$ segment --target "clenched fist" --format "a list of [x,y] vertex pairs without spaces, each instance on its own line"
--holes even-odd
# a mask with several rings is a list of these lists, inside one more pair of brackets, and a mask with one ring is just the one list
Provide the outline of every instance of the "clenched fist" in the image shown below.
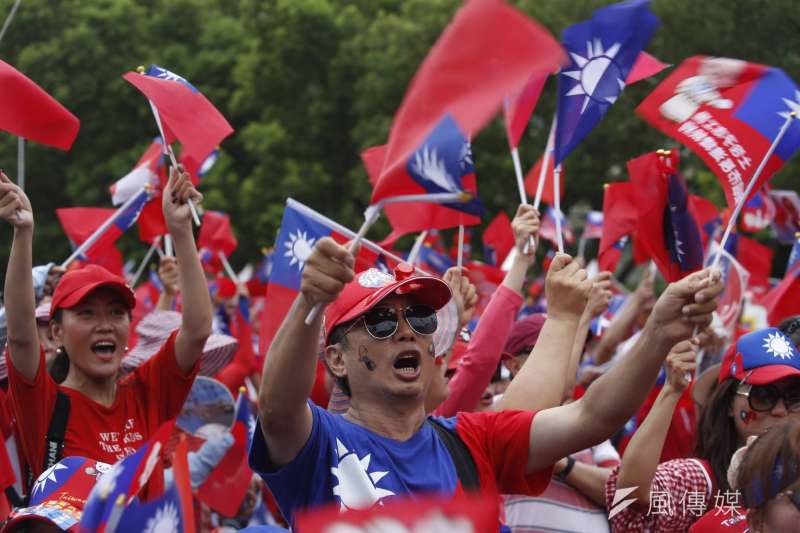
[[558,253],[553,260],[546,277],[545,287],[548,309],[548,318],[578,320],[586,307],[588,296],[592,286],[592,281],[588,279],[586,271],[580,268],[578,264],[573,258],[566,254]]

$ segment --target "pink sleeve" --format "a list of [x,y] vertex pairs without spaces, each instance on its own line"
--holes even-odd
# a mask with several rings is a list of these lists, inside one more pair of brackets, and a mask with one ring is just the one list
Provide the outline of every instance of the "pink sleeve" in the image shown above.
[[445,401],[433,412],[437,416],[450,417],[461,411],[471,411],[478,403],[495,371],[512,325],[523,302],[522,296],[501,284],[494,293],[482,316],[466,350],[460,361],[455,373],[449,382],[449,394]]
[[[658,465],[652,484],[650,495],[650,509],[641,511],[628,507],[609,519],[614,533],[628,532],[655,531],[666,533],[676,532],[685,532],[693,522],[697,521],[712,502],[712,484],[707,472],[700,461],[693,459],[675,459]],[[609,509],[613,508],[614,495],[617,489],[618,467],[610,475],[606,485],[606,504]],[[699,510],[695,506],[698,499],[705,503],[705,508]],[[625,498],[621,498],[617,505],[621,505]]]

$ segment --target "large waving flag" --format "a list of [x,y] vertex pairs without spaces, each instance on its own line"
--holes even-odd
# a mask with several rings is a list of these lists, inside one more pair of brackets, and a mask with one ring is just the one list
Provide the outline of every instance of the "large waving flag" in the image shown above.
[[598,254],[599,270],[614,272],[622,255],[625,246],[629,240],[629,236],[635,231],[638,219],[635,198],[632,184],[628,182],[618,182],[604,184],[603,221],[603,225]]
[[243,387],[239,392],[234,423],[231,431],[234,441],[220,461],[211,472],[206,480],[198,489],[197,494],[198,498],[215,511],[225,516],[235,516],[250,485],[252,475],[247,458],[252,440],[252,434],[255,428],[255,419],[248,400],[246,391]]
[[507,137],[510,147],[514,148],[518,146],[522,135],[527,125],[531,115],[538,101],[547,79],[547,75],[537,73],[530,77],[520,92],[504,100],[503,111]]
[[555,138],[555,163],[559,164],[599,122],[619,96],[626,84],[626,80],[640,53],[652,37],[660,22],[650,9],[648,0],[630,0],[601,8],[595,11],[591,19],[568,27],[563,33],[562,42],[571,59],[571,64],[561,70],[558,80],[558,95],[557,124]]
[[[405,234],[435,229],[445,229],[463,225],[468,226],[480,223],[480,217],[449,208],[447,206],[428,202],[404,202],[396,204],[388,204],[384,207],[384,211],[393,229],[392,233],[385,239],[385,243],[392,243]],[[381,169],[386,155],[386,144],[369,148],[361,153],[361,157],[369,178],[370,183],[375,186],[379,178]],[[476,179],[474,171],[462,176],[462,184],[467,191],[476,194]]]
[[631,179],[638,218],[636,236],[655,262],[667,282],[677,281],[686,275],[702,268],[703,264],[703,248],[699,229],[696,222],[688,210],[688,194],[684,183],[678,172],[678,158],[676,150],[672,152],[665,161],[661,155],[649,153],[628,162],[628,169]]
[[[800,111],[800,93],[797,86],[785,72],[776,68],[729,58],[695,56],[686,60],[661,83],[637,108],[637,113],[659,130],[685,145],[701,157],[718,178],[725,192],[728,205],[731,209],[741,200],[750,178],[768,150],[791,111]],[[757,191],[794,153],[800,145],[800,124],[794,121],[768,161],[752,191]]]
[[110,471],[101,477],[93,489],[86,503],[80,524],[79,531],[103,533],[109,525],[109,521],[118,523],[127,504],[138,494],[150,478],[155,468],[160,462],[161,453],[172,431],[175,420],[162,424],[151,438],[134,453],[115,464]]
[[430,147],[432,139],[446,136],[456,153],[462,150],[466,156],[467,142],[458,145],[458,138],[465,140],[474,137],[499,109],[505,97],[520,90],[531,76],[538,73],[545,75],[558,69],[564,60],[563,50],[547,31],[501,0],[471,0],[461,8],[430,51],[414,77],[394,118],[389,137],[386,157],[371,199],[372,204],[393,196],[458,190],[456,175],[458,170],[452,161],[438,150],[434,155]]
[[[321,238],[328,236],[343,244],[355,237],[355,233],[331,220],[299,202],[289,198],[286,204],[279,233],[272,257],[272,268],[267,289],[265,307],[261,315],[262,320],[259,336],[259,353],[266,354],[268,347],[300,289],[302,271],[315,243]],[[356,272],[375,266],[389,268],[388,260],[398,263],[403,260],[386,252],[369,240],[362,239],[355,265]]]
[[211,154],[222,141],[234,131],[222,114],[191,84],[184,78],[170,71],[155,65],[152,65],[143,73],[129,72],[122,77],[133,85],[149,99],[158,111],[166,137],[166,142],[171,143],[177,140],[181,142],[184,151],[191,154]]
[[33,81],[10,65],[0,59],[0,129],[30,140],[65,150],[70,150],[80,128],[80,122],[76,117]]

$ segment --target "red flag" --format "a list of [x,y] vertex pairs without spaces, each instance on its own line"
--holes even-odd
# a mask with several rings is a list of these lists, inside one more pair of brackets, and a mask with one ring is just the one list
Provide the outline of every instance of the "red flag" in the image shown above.
[[367,510],[352,510],[342,513],[339,505],[325,507],[297,513],[296,529],[304,533],[323,533],[337,531],[352,533],[367,533],[375,531],[419,532],[428,531],[447,531],[460,532],[464,531],[485,532],[498,530],[499,518],[496,498],[488,495],[477,494],[452,498],[436,496],[394,499],[385,505],[377,505]]
[[793,269],[786,273],[783,280],[776,286],[766,294],[762,300],[762,304],[766,307],[768,315],[768,324],[771,326],[776,326],[784,319],[790,316],[800,314],[800,265],[796,265]]
[[425,193],[431,190],[429,181],[412,179],[406,169],[409,158],[448,114],[468,138],[473,138],[495,113],[506,95],[517,92],[533,74],[545,75],[558,69],[565,58],[561,47],[546,30],[500,0],[471,0],[461,8],[433,47],[415,75],[393,120],[384,166],[371,198],[372,204],[390,196]]
[[[64,208],[56,209],[56,213],[65,233],[75,247],[83,243],[104,223],[115,213],[115,209],[105,208],[81,207],[79,208]],[[123,273],[123,261],[121,253],[114,244],[120,234],[113,225],[79,258],[82,262],[101,265],[110,271],[119,274]]]
[[209,250],[215,257],[221,250],[227,258],[234,251],[238,244],[231,227],[230,220],[228,215],[217,211],[206,211],[203,216],[203,223],[200,229],[197,242],[198,249],[204,249]]
[[[428,202],[405,202],[396,204],[387,204],[383,210],[393,229],[392,233],[380,244],[392,243],[405,234],[434,229],[445,229],[455,227],[461,224],[468,226],[479,224],[481,218],[437,204]],[[386,153],[387,145],[381,145],[366,149],[360,154],[371,184],[376,185]],[[476,191],[476,182],[474,173],[464,177],[464,187],[472,191]]]
[[626,79],[626,85],[629,85],[646,78],[647,78],[655,75],[671,65],[663,63],[653,56],[642,50],[638,56],[633,66]]
[[[555,200],[554,189],[554,159],[551,154],[545,174],[544,178],[545,180],[542,192],[541,201],[550,205],[554,205]],[[524,183],[526,192],[530,198],[534,198],[538,187],[539,180],[543,160],[543,156],[540,156],[533,168],[528,172],[524,179]],[[563,165],[562,165],[559,183],[559,199],[562,200],[564,196],[564,189],[565,175]]]
[[195,533],[195,519],[190,475],[188,463],[188,445],[185,437],[180,439],[176,447],[172,464],[174,482],[178,491],[181,509],[181,515],[183,523],[183,527],[182,531],[185,533]]
[[[729,58],[695,56],[683,61],[639,106],[635,111],[656,128],[688,147],[701,157],[718,178],[725,192],[728,205],[732,210],[738,201],[743,199],[744,189],[778,133],[790,111],[794,110],[797,87],[791,79],[780,69]],[[764,182],[788,160],[800,144],[800,126],[792,125],[767,163],[753,191],[757,191]]]
[[498,267],[497,267],[474,261],[465,264],[470,281],[475,285],[478,298],[474,313],[474,317],[479,317],[489,302],[492,296],[503,281],[506,273]]
[[168,142],[180,141],[185,152],[193,154],[210,154],[233,130],[222,114],[198,90],[182,77],[155,65],[151,65],[147,71],[142,73],[128,72],[122,77],[140,90],[157,108]]
[[702,197],[694,195],[689,195],[689,210],[701,229],[701,234],[703,249],[707,248],[709,238],[712,238],[722,221],[717,206],[712,202]]
[[484,245],[485,254],[487,261],[496,266],[502,265],[509,252],[512,250],[515,244],[515,239],[511,225],[511,221],[504,211],[500,211],[484,231],[482,237],[482,241]]
[[684,183],[678,174],[678,153],[673,150],[669,156],[661,156],[654,152],[646,154],[628,162],[628,170],[631,180],[638,219],[636,229],[636,236],[656,264],[667,282],[677,281],[686,275],[702,268],[703,258],[703,250],[699,229],[696,222],[688,211],[688,194]]
[[736,258],[744,268],[751,273],[750,286],[769,286],[769,279],[771,272],[774,252],[771,248],[760,243],[754,239],[738,234],[737,237],[736,254]]
[[152,244],[156,238],[166,235],[168,232],[163,214],[163,211],[160,194],[146,204],[141,213],[137,222],[139,233],[139,239],[148,244]]
[[65,150],[70,149],[77,135],[80,125],[79,119],[65,108],[29,78],[4,61],[0,60],[0,129],[30,140]]
[[531,76],[526,83],[521,92],[507,99],[504,103],[504,121],[508,140],[511,148],[516,148],[519,144],[520,139],[527,125],[531,115],[537,103],[548,76],[537,73]]
[[598,259],[600,270],[614,272],[621,256],[624,245],[620,240],[632,233],[636,227],[637,219],[637,213],[632,185],[627,182],[605,184],[604,189],[603,216],[603,226],[599,249]]

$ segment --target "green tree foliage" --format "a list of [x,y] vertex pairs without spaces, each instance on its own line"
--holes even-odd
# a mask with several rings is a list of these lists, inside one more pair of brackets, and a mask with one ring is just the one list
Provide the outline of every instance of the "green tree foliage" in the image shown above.
[[[363,149],[386,141],[391,120],[418,65],[460,4],[454,0],[62,0],[24,0],[0,48],[0,57],[29,75],[81,119],[81,132],[70,153],[30,144],[27,153],[27,187],[37,215],[35,262],[56,261],[68,256],[69,246],[55,216],[56,207],[111,204],[107,187],[130,169],[157,131],[145,99],[119,76],[151,61],[186,76],[225,114],[237,132],[223,143],[221,158],[202,183],[206,207],[230,212],[240,244],[233,262],[240,265],[274,241],[287,195],[295,198],[350,227],[358,228],[371,191],[358,155]],[[663,61],[675,64],[694,54],[723,55],[778,66],[800,81],[800,16],[790,0],[697,1],[687,0],[656,0],[652,6],[663,22],[648,50]],[[664,75],[627,88],[608,116],[566,160],[566,209],[575,205],[601,207],[603,182],[626,179],[624,161],[655,148],[676,146],[636,116],[634,109]],[[501,208],[511,214],[519,200],[502,124],[495,120],[473,142],[481,196],[491,215]],[[520,0],[514,3],[558,36],[566,26],[587,17],[606,2],[595,0]],[[555,105],[555,79],[550,79],[520,147],[523,165],[532,166],[543,147]],[[700,160],[683,149],[683,168],[691,189],[722,205],[721,189]],[[0,132],[0,166],[13,175],[16,164],[16,139]],[[792,162],[772,180],[777,188],[795,187],[798,162]],[[133,257],[140,257],[145,248],[131,234],[120,245]],[[380,239],[389,229],[382,221],[369,235]],[[4,18],[14,0],[0,0],[0,17]],[[10,243],[10,231],[4,231],[0,243]],[[8,245],[0,247],[3,264]]]

